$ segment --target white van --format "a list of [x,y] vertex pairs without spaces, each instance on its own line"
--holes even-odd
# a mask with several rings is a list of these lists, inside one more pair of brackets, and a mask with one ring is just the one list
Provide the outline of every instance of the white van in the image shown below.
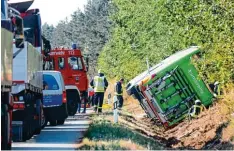
[[65,87],[64,81],[62,76],[61,72],[57,71],[43,71],[43,105],[46,121],[44,126],[47,125],[48,120],[52,126],[58,125],[56,124],[60,125],[64,124],[65,119],[68,117],[67,104],[66,92]]

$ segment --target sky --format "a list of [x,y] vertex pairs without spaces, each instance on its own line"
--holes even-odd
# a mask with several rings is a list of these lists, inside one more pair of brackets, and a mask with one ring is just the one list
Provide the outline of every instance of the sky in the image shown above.
[[[46,22],[51,25],[51,24],[55,26],[57,25],[60,20],[64,20],[67,16],[69,20],[71,15],[71,14],[79,8],[82,12],[84,8],[85,7],[83,6],[87,4],[87,0],[34,0],[34,2],[30,8],[31,9],[35,8],[39,8],[40,10],[41,17],[42,23],[43,24]],[[29,0],[8,0],[11,2],[27,1]]]

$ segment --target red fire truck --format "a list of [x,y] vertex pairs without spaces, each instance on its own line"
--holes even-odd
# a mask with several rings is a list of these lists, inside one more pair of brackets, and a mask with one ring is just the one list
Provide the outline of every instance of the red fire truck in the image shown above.
[[[84,58],[82,54],[80,49],[76,48],[76,44],[75,46],[74,44],[72,49],[68,48],[56,48],[52,50],[50,50],[44,51],[44,70],[54,70],[59,71],[62,73],[65,84],[66,91],[67,93],[68,109],[68,113],[71,117],[72,116],[77,113],[78,106],[78,102],[82,100],[84,100],[86,107],[87,107],[88,89],[89,84],[88,80],[87,73],[88,66],[86,68]],[[44,39],[44,44],[48,43],[49,42]],[[87,58],[86,63],[88,65],[88,60]]]

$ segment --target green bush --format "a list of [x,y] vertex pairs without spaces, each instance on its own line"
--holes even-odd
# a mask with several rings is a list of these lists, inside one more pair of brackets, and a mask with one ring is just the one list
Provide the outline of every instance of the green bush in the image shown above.
[[207,82],[213,82],[217,80],[223,84],[230,83],[234,83],[234,26],[233,22],[234,14],[234,1],[230,0],[188,0],[157,0],[138,0],[134,1],[128,0],[113,0],[113,4],[116,9],[110,18],[113,22],[111,38],[104,48],[100,56],[98,65],[103,68],[106,74],[110,77],[125,77],[128,81],[146,69],[146,58],[149,59],[150,65],[154,65],[160,61],[165,57],[179,50],[187,48],[192,45],[196,45],[201,47],[203,59],[198,65],[200,73]]

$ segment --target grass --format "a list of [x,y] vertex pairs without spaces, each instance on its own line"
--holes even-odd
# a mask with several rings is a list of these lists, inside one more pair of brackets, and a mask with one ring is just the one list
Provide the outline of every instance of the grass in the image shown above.
[[132,130],[124,126],[125,125],[114,124],[106,120],[98,118],[96,118],[93,123],[94,124],[91,124],[86,134],[85,133],[85,138],[83,142],[84,145],[78,149],[85,150],[146,150],[150,149],[157,150],[163,149],[163,145],[151,138],[144,136],[139,133]]

